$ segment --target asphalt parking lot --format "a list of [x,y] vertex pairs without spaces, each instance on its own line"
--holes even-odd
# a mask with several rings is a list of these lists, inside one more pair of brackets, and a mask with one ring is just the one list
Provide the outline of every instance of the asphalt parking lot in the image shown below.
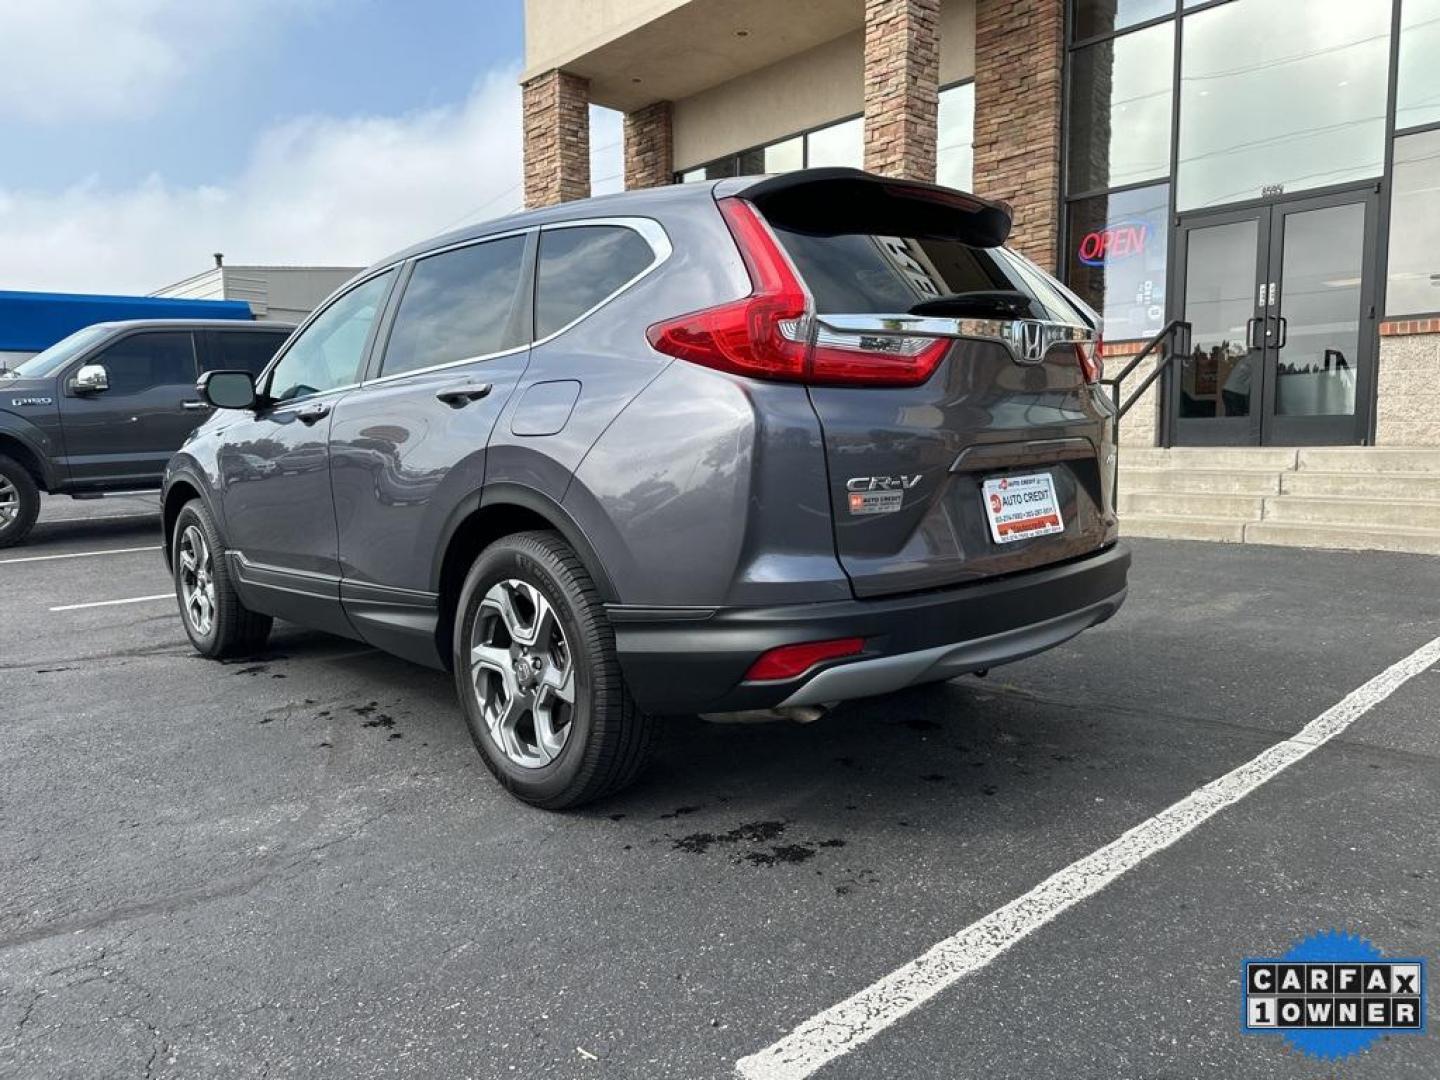
[[[0,1075],[8,1077],[728,1077],[749,1056],[1289,736],[1440,634],[1440,559],[1137,540],[1130,603],[1112,622],[1049,654],[991,674],[843,708],[813,726],[718,726],[675,718],[654,766],[631,792],[562,817],[520,806],[494,785],[471,745],[446,678],[345,641],[280,626],[266,655],[222,665],[192,656],[168,594],[151,497],[48,505],[30,543],[0,557]],[[1440,672],[1429,666],[1394,688],[1339,735],[1004,949],[922,1006],[871,1032],[819,1071],[821,1078],[1437,1077],[1437,1035],[1391,1037],[1337,1066],[1238,1031],[1240,959],[1279,953],[1303,935],[1334,927],[1364,935],[1389,955],[1440,955]]]

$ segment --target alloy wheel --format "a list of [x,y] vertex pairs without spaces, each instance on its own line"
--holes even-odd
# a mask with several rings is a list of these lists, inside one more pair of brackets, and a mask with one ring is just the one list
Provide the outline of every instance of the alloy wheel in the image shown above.
[[13,523],[20,515],[20,493],[15,484],[6,476],[0,474],[0,528],[6,527]]
[[197,525],[190,524],[182,532],[178,556],[179,560],[182,607],[186,618],[197,634],[204,636],[210,633],[215,617],[215,586],[211,553],[203,533]]
[[555,760],[571,735],[575,695],[574,658],[554,608],[537,587],[519,579],[506,579],[492,586],[481,601],[472,632],[470,646],[472,680],[484,721],[493,741],[512,763],[525,768],[540,768]]

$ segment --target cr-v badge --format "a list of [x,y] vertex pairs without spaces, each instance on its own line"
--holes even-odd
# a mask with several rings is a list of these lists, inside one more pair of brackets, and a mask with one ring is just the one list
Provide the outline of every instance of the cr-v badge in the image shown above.
[[901,509],[905,491],[913,488],[919,483],[922,474],[901,474],[896,476],[871,476],[850,478],[846,482],[849,510],[852,515],[869,515],[895,512]]

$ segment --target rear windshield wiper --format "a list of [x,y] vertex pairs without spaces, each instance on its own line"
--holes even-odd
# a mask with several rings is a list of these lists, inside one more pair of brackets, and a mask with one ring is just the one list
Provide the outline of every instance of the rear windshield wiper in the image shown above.
[[958,317],[985,318],[1038,318],[1033,298],[1016,290],[987,290],[947,294],[914,304],[909,310],[909,314]]

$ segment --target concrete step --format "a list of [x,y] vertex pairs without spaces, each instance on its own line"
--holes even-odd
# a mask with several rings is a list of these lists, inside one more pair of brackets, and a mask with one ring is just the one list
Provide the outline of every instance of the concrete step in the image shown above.
[[1440,475],[1406,472],[1372,473],[1358,472],[1325,472],[1310,469],[1280,475],[1281,494],[1338,497],[1386,498],[1440,500]]
[[1119,453],[1120,467],[1202,469],[1228,471],[1239,469],[1265,469],[1277,471],[1295,469],[1299,452],[1296,448],[1274,447],[1183,447],[1166,448],[1121,446]]
[[1241,521],[1155,514],[1133,514],[1119,519],[1122,536],[1167,539],[1183,539],[1239,543],[1243,541],[1246,523]]
[[1117,509],[1122,518],[1133,514],[1240,521],[1261,520],[1265,498],[1257,496],[1185,492],[1139,491],[1128,489],[1122,480],[1118,493]]
[[1440,500],[1371,499],[1354,497],[1337,498],[1293,495],[1281,495],[1265,498],[1263,520],[1267,521],[1316,524],[1325,526],[1352,527],[1368,530],[1394,528],[1434,531],[1440,538]]
[[1352,550],[1375,550],[1433,555],[1440,555],[1440,531],[1392,528],[1386,529],[1366,529],[1342,526],[1328,526],[1288,522],[1266,521],[1244,525],[1244,540],[1249,543]]
[[1151,468],[1147,467],[1122,467],[1120,474],[1120,490],[1124,492],[1179,492],[1252,495],[1278,494],[1281,490],[1281,473],[1273,470],[1255,469],[1236,470]]
[[1410,473],[1423,473],[1440,476],[1440,448],[1384,447],[1325,447],[1321,448],[1304,448],[1298,451],[1298,467],[1302,471],[1385,473],[1397,472]]

